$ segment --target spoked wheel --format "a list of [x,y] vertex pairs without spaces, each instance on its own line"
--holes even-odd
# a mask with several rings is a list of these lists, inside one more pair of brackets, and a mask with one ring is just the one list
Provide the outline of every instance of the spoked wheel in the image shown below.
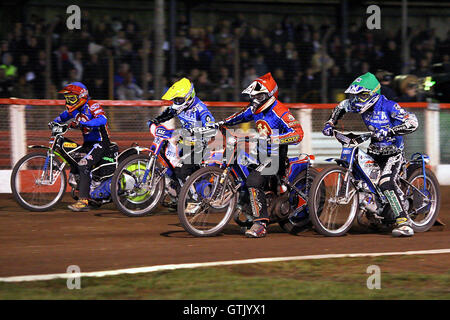
[[[149,156],[141,154],[128,157],[120,163],[114,174],[111,183],[112,198],[117,208],[125,215],[131,217],[141,217],[151,214],[162,200],[164,192],[165,186],[164,176],[161,175],[162,169],[158,162],[155,163],[154,177],[151,180],[152,168],[147,172],[145,171],[150,160]],[[149,181],[152,181],[150,186]]]
[[237,194],[233,191],[234,181],[225,181],[220,184],[220,180],[223,170],[217,167],[204,167],[192,174],[183,186],[180,192],[178,203],[178,215],[181,223],[185,230],[191,234],[198,237],[215,236],[223,230],[230,220],[233,214],[237,201]]
[[408,181],[416,188],[407,185],[405,195],[408,200],[409,206],[408,213],[409,211],[412,224],[411,226],[415,232],[426,232],[432,227],[438,216],[440,205],[440,190],[438,181],[433,172],[428,169],[425,170],[426,180],[422,169],[417,169],[408,177]]
[[[296,234],[304,230],[309,227],[311,223],[309,215],[309,209],[306,202],[308,198],[304,199],[293,190],[289,193],[289,202],[291,205],[291,210],[296,210],[298,207],[303,209],[290,219],[283,220],[279,222],[280,227],[285,231],[292,234]],[[307,185],[306,180],[306,171],[303,171],[296,177],[292,184],[300,191],[304,193],[307,197],[310,190],[306,189]],[[318,171],[314,168],[309,168],[308,186],[311,187],[314,180],[318,173]]]
[[65,171],[62,168],[62,162],[54,156],[51,164],[50,159],[47,153],[35,152],[27,155],[20,159],[14,167],[12,173],[10,182],[13,195],[15,200],[24,208],[31,211],[41,212],[49,210],[55,206],[62,198],[66,190],[67,178]]
[[[358,193],[351,182],[344,184],[344,178],[346,173],[346,169],[339,166],[334,166],[320,172],[311,186],[309,204],[311,222],[312,222],[317,232],[326,236],[342,236],[351,228],[357,212],[358,206]],[[347,197],[346,196],[346,188],[348,188]]]

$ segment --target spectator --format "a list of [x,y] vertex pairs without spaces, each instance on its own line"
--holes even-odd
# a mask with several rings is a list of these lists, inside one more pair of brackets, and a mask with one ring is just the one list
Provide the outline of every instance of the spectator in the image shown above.
[[387,71],[383,70],[379,70],[376,72],[376,76],[380,83],[381,87],[381,94],[385,96],[386,98],[390,100],[397,101],[397,95],[395,91],[392,87],[392,80],[393,74]]
[[404,90],[403,89],[403,94],[398,97],[398,102],[415,102],[419,101],[418,99],[417,84],[415,83],[410,82],[408,83],[407,83]]
[[423,77],[430,76],[431,74],[431,70],[429,62],[429,60],[425,58],[424,58],[420,60],[420,64],[419,67],[413,74],[420,78]]
[[8,53],[3,56],[3,64],[1,65],[0,66],[1,69],[4,69],[5,75],[6,77],[11,79],[12,81],[17,75],[17,67],[12,64],[13,62],[13,56],[10,54]]
[[87,81],[88,85],[89,91],[91,95],[96,97],[96,99],[103,100],[109,99],[108,93],[108,89],[106,85],[105,79],[97,77],[92,80],[88,82]]
[[399,74],[401,71],[401,64],[400,51],[397,47],[397,43],[393,40],[389,40],[391,41],[388,41],[387,46],[384,52],[385,52],[382,65],[383,69],[390,69],[395,74]]
[[314,93],[320,88],[320,80],[314,73],[312,68],[307,68],[304,75],[301,78],[299,83],[297,83],[297,88],[298,94],[297,99],[306,102],[316,102],[314,96],[318,93]]
[[196,90],[202,95],[203,99],[210,99],[212,95],[213,91],[213,87],[208,77],[208,73],[205,71],[201,71],[195,85]]
[[4,68],[0,68],[0,98],[10,98],[14,87],[13,82],[10,78],[6,76],[6,72]]
[[85,82],[87,82],[91,79],[100,78],[102,78],[106,76],[106,68],[99,60],[99,58],[97,54],[91,54],[90,57],[89,55],[90,59],[85,65],[85,67],[83,71],[83,78]]
[[76,72],[76,77],[75,75],[76,81],[82,81],[83,77],[83,73],[84,69],[83,64],[83,56],[81,51],[76,51],[74,55],[74,57],[72,63]]
[[35,75],[33,71],[33,69],[29,61],[29,56],[23,53],[20,57],[20,61],[18,66],[17,67],[17,74],[19,77],[24,76],[27,82],[28,81],[32,81],[35,79]]
[[256,69],[252,66],[252,67],[246,70],[245,71],[245,75],[242,81],[241,87],[244,88],[245,88],[251,84],[254,80],[255,79],[262,75],[260,75],[256,73]]
[[117,98],[120,100],[141,100],[143,95],[143,92],[141,88],[136,85],[133,81],[133,76],[131,73],[127,73],[124,77],[123,81],[119,86],[117,90]]
[[26,80],[26,76],[24,75],[20,75],[17,82],[14,86],[11,92],[11,96],[18,98],[26,99],[30,99],[34,98],[34,94],[32,85]]
[[314,53],[311,59],[311,64],[312,72],[314,73],[321,72],[323,68],[327,71],[334,65],[334,61],[327,53],[325,49],[326,48],[320,47],[316,53]]
[[221,101],[225,101],[229,100],[233,98],[233,91],[234,83],[233,78],[230,77],[230,72],[227,68],[223,67],[221,68],[220,69],[220,79],[216,87],[213,91],[213,95],[214,99]]
[[262,54],[258,54],[256,57],[254,63],[253,61],[253,65],[255,69],[256,74],[261,75],[263,75],[269,72],[269,70],[264,60],[264,56]]

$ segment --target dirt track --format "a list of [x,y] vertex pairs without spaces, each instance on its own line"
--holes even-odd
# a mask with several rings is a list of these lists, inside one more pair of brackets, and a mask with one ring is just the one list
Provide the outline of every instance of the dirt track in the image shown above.
[[[71,201],[69,196],[56,210],[45,213],[32,213],[24,210],[14,202],[11,195],[0,194],[0,277],[22,275],[57,273],[64,273],[69,265],[78,265],[82,272],[108,270],[156,265],[271,257],[340,253],[380,252],[437,249],[450,248],[450,199],[446,197],[450,192],[450,187],[440,189],[443,197],[439,216],[447,227],[434,227],[427,233],[417,234],[411,238],[394,238],[389,234],[363,234],[355,232],[340,238],[326,238],[310,231],[294,236],[282,232],[278,226],[274,225],[269,228],[269,237],[262,239],[245,239],[237,226],[233,222],[228,226],[223,235],[212,238],[194,238],[183,230],[176,215],[162,211],[154,216],[142,218],[130,218],[123,216],[111,205],[85,213],[74,213],[68,210],[67,206]],[[441,263],[450,266],[450,255],[442,255]]]

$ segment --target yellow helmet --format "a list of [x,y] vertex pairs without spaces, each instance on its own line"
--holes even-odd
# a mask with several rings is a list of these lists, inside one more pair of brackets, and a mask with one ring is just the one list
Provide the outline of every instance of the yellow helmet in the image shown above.
[[190,107],[195,98],[195,93],[194,86],[191,81],[186,78],[182,78],[182,79],[174,83],[167,91],[163,96],[161,100],[169,100],[173,102],[172,108],[177,112],[177,114]]

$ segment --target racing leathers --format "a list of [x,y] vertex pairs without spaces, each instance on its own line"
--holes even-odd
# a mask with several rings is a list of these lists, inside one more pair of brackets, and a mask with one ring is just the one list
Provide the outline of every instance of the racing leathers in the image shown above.
[[[259,137],[267,137],[267,144],[263,143],[262,148],[258,147],[258,153],[274,151],[278,146],[278,155],[279,165],[277,175],[284,176],[286,168],[287,154],[289,144],[297,144],[302,140],[304,134],[300,122],[296,120],[287,107],[273,97],[269,101],[269,107],[263,111],[258,113],[254,113],[251,105],[241,111],[234,114],[223,121],[223,125],[230,126],[245,122],[254,121]],[[266,200],[264,190],[264,185],[271,176],[261,174],[262,165],[255,168],[250,166],[250,172],[247,178],[247,185],[249,192],[253,215],[255,216],[254,222],[260,221],[267,223],[269,219]],[[259,153],[257,158],[261,159]],[[273,159],[272,156],[268,160]]]
[[[362,119],[368,128],[372,133],[372,138],[368,150],[368,154],[379,164],[382,171],[378,186],[386,197],[396,218],[408,218],[403,208],[402,199],[403,194],[396,181],[402,164],[404,160],[404,142],[402,136],[414,132],[418,127],[418,121],[416,116],[412,113],[408,112],[393,101],[389,100],[381,94],[379,100],[369,109],[362,114]],[[328,135],[326,131],[335,126],[340,118],[347,112],[355,112],[350,104],[348,99],[341,102],[333,111],[330,118],[325,125],[324,134]]]
[[93,167],[101,160],[103,156],[108,150],[110,145],[110,141],[107,126],[107,118],[105,113],[100,104],[89,99],[85,104],[72,112],[65,111],[52,121],[59,123],[66,122],[71,119],[75,119],[75,120],[82,132],[84,141],[82,147],[76,151],[87,154],[78,162],[78,172],[80,176],[79,191],[79,199],[88,199],[89,196],[91,177],[90,173]]

